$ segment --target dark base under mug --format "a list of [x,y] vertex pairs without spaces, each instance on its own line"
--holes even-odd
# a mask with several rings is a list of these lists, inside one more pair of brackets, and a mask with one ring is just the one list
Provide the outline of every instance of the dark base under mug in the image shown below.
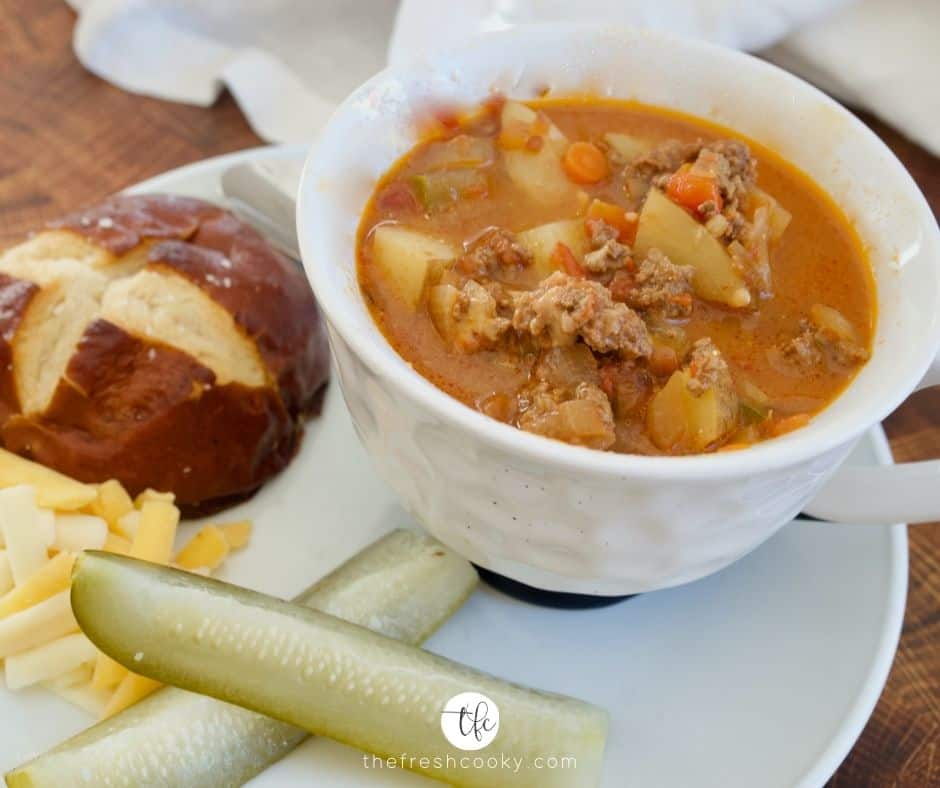
[[559,609],[586,609],[607,607],[635,597],[636,594],[617,596],[604,596],[564,592],[548,591],[530,586],[474,564],[481,578],[493,588],[521,601],[540,606]]

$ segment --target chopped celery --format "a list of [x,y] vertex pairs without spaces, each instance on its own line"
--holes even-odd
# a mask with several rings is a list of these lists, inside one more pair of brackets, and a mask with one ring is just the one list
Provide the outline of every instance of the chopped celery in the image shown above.
[[759,424],[768,418],[772,413],[771,400],[769,396],[748,379],[740,379],[737,384],[740,397],[740,420],[743,425]]
[[470,169],[458,169],[431,172],[413,176],[409,181],[419,201],[424,209],[432,213],[446,208],[462,199],[484,196],[489,188],[486,174],[482,170]]
[[759,424],[766,420],[772,411],[768,408],[754,403],[741,402],[739,406],[740,410],[740,423],[744,425]]
[[[5,776],[9,786],[35,787],[129,785],[140,787],[178,785],[200,788],[240,785],[292,750],[308,734],[302,729],[208,697],[169,686],[111,718],[92,727]],[[377,541],[295,599],[297,604],[315,608],[409,643],[421,643],[463,603],[478,581],[470,564],[428,537],[400,529]]]
[[649,141],[631,134],[608,132],[603,135],[602,139],[613,153],[619,163],[628,163],[650,149],[651,145]]
[[422,157],[422,165],[430,170],[450,170],[460,168],[471,168],[482,167],[492,163],[495,155],[493,140],[486,137],[476,137],[465,135],[460,135],[449,140],[431,143]]

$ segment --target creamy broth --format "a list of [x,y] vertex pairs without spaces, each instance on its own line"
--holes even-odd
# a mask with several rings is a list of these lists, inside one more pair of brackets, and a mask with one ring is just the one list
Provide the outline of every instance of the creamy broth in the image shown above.
[[[466,405],[533,432],[596,448],[647,454],[681,454],[743,447],[800,426],[835,399],[868,357],[875,324],[874,287],[870,267],[855,231],[837,205],[804,174],[761,145],[698,119],[636,104],[588,99],[534,101],[535,117],[497,101],[440,126],[398,162],[381,181],[362,218],[358,246],[359,283],[377,324],[394,348],[421,374]],[[638,248],[653,231],[652,195],[671,217],[677,204],[708,234],[719,277],[736,284],[719,292],[698,266],[703,257],[678,245],[677,258]],[[569,221],[573,241],[554,246],[547,262],[527,231],[559,221]],[[520,179],[514,163],[525,173],[536,162],[548,166],[544,190]],[[406,229],[438,245],[410,253],[411,236],[398,238],[387,229]],[[474,303],[487,313],[489,297],[497,304],[488,324],[468,327]],[[432,262],[415,275],[407,258],[424,253]],[[683,143],[689,151],[674,171],[666,161]],[[611,321],[628,326],[605,337],[597,333]],[[551,324],[539,332],[526,314]],[[650,157],[660,169],[646,183]],[[587,323],[570,333],[571,316]]]

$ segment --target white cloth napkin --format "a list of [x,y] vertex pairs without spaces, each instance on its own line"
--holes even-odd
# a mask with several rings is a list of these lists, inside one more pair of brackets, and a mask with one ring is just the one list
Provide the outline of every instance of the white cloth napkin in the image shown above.
[[471,33],[539,20],[592,19],[663,29],[746,50],[766,50],[766,56],[854,105],[866,108],[940,156],[940,49],[933,39],[940,30],[940,0],[735,0],[450,0],[403,0],[397,19],[395,0],[71,0],[67,0],[81,14],[73,37],[76,54],[89,70],[129,91],[200,105],[210,105],[225,86],[232,92],[255,131],[268,141],[299,141],[311,139],[340,99],[384,64],[386,52],[392,62],[454,43]]
[[211,105],[225,86],[231,91],[255,132],[265,140],[276,142],[310,141],[344,96],[385,65],[388,39],[398,4],[397,0],[84,0],[67,0],[79,14],[73,41],[76,54],[86,69],[130,92],[202,106]]

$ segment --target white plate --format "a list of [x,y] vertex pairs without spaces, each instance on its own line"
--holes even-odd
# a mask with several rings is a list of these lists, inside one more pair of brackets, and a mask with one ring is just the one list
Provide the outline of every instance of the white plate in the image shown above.
[[[512,680],[580,697],[606,707],[612,715],[604,786],[762,788],[822,785],[849,751],[871,713],[890,668],[901,628],[907,584],[907,541],[904,526],[844,526],[795,522],[745,559],[718,574],[686,586],[645,595],[603,610],[552,611],[512,600],[484,586],[430,642],[428,648]],[[253,518],[257,527],[250,548],[230,558],[223,577],[280,596],[292,595],[390,528],[410,524],[388,489],[374,474],[351,425],[337,385],[331,384],[322,418],[312,424],[296,462],[253,499],[224,516]],[[7,769],[78,731],[89,722],[86,715],[38,688],[21,694],[0,691],[0,768]],[[325,740],[311,740],[252,782],[252,786],[354,786],[435,784],[406,772],[366,769],[360,752]],[[286,147],[247,151],[185,167],[142,184],[136,189],[185,193],[219,201],[218,175],[223,167],[248,158],[303,159],[304,148]],[[850,461],[871,464],[892,462],[880,427],[863,440]]]

